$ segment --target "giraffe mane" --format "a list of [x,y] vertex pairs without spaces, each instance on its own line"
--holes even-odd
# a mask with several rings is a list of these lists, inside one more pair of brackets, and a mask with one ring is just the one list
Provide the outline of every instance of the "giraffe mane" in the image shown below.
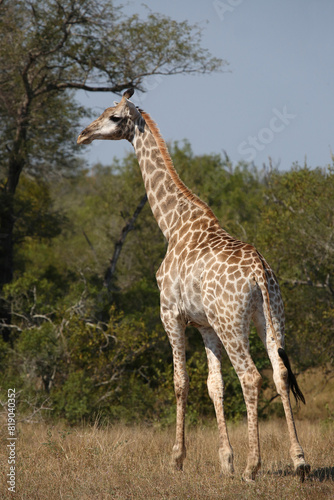
[[150,116],[150,115],[142,110],[139,110],[149,128],[153,136],[156,141],[157,145],[167,169],[170,174],[173,181],[176,186],[186,198],[199,207],[204,210],[206,214],[215,219],[216,217],[208,205],[203,201],[188,188],[183,182],[176,171],[172,160],[170,155],[166,144],[161,134],[157,125],[154,121]]

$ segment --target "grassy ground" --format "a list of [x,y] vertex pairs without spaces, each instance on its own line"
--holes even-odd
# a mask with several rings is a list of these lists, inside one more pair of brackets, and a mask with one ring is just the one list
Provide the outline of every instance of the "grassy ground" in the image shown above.
[[247,454],[247,431],[245,423],[230,427],[230,436],[235,455],[236,474],[234,480],[221,478],[218,464],[217,445],[217,432],[215,426],[190,428],[187,433],[188,454],[183,472],[172,472],[169,468],[170,454],[174,437],[174,430],[160,430],[155,428],[115,426],[102,429],[95,427],[76,428],[67,430],[59,426],[49,428],[44,424],[19,424],[16,448],[17,457],[16,494],[7,492],[7,428],[2,429],[0,444],[1,476],[0,497],[33,500],[67,499],[71,500],[118,499],[246,499],[334,499],[334,424],[305,421],[296,422],[299,436],[307,458],[312,467],[311,475],[302,484],[292,473],[289,456],[289,445],[284,421],[261,422],[260,431],[262,454],[262,468],[254,485],[249,485],[241,482],[241,474],[245,466]]

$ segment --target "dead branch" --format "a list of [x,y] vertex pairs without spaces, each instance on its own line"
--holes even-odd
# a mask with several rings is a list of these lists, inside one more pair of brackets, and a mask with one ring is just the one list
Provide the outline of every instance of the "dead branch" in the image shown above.
[[115,244],[114,251],[112,258],[110,261],[110,265],[106,272],[104,280],[104,285],[109,289],[110,289],[115,274],[117,262],[121,253],[125,240],[129,232],[134,229],[135,223],[147,200],[147,194],[145,193],[135,210],[133,215],[123,228],[120,236],[118,240]]

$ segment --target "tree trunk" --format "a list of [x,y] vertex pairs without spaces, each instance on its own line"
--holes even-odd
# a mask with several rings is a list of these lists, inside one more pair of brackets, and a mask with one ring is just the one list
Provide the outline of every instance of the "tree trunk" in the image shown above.
[[14,218],[13,196],[4,192],[1,193],[1,210],[0,249],[0,320],[2,324],[0,324],[1,332],[5,341],[8,341],[10,336],[10,328],[4,326],[11,323],[11,317],[10,306],[7,301],[4,300],[2,292],[4,286],[12,281],[13,277],[13,240]]
[[10,329],[6,325],[11,325],[11,311],[10,304],[4,300],[2,292],[5,285],[11,283],[13,276],[13,266],[14,244],[13,236],[15,220],[14,198],[20,175],[24,166],[25,162],[24,158],[20,155],[20,145],[25,133],[24,129],[19,135],[19,140],[15,142],[9,160],[7,181],[0,194],[0,214],[1,218],[0,237],[0,331],[5,341],[10,341]]

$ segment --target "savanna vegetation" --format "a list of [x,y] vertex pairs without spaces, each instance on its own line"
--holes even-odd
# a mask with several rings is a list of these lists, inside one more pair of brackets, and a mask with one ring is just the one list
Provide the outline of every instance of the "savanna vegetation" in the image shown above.
[[[118,461],[119,473],[133,470],[135,463],[141,463],[141,478],[131,496],[122,496],[120,481],[105,479],[106,499],[114,487],[114,498],[144,498],[149,482],[163,488],[155,479],[153,463],[143,462],[143,448],[135,453],[126,443],[138,442],[121,427],[117,439],[107,433],[91,447],[89,438],[78,448],[78,436],[86,432],[73,424],[101,422],[110,424],[152,424],[144,440],[160,453],[166,434],[157,445],[155,430],[174,422],[174,401],[171,351],[159,317],[159,296],[154,276],[167,247],[147,204],[137,161],[133,154],[89,169],[74,147],[80,120],[85,113],[76,100],[75,90],[121,92],[125,87],[143,89],[146,76],[162,74],[171,75],[218,70],[224,62],[212,57],[202,46],[199,28],[150,12],[145,22],[134,15],[128,18],[112,2],[80,0],[0,1],[0,215],[1,219],[0,258],[1,323],[0,354],[0,399],[6,411],[7,389],[15,387],[18,404],[18,421],[34,422],[44,420],[49,427],[40,427],[40,438],[30,437],[35,447],[28,454],[26,437],[35,432],[22,422],[21,449],[21,481],[25,481],[27,498],[47,498],[29,493],[38,479],[29,473],[29,459],[41,467],[36,455],[44,456],[43,467],[47,464],[60,477],[66,468],[67,498],[77,498],[72,481],[79,468],[79,454],[89,470],[89,462],[102,469],[108,462],[105,455],[111,439],[116,454],[126,445],[128,463]],[[256,246],[271,264],[280,281],[287,317],[286,344],[296,372],[301,375],[313,369],[321,388],[332,377],[334,353],[334,166],[292,165],[289,171],[244,164],[232,165],[228,157],[217,154],[196,156],[187,141],[169,145],[175,166],[185,184],[209,204],[229,233]],[[198,331],[188,328],[187,354],[190,385],[188,424],[209,422],[214,412],[206,390],[207,367],[204,349]],[[252,328],[250,349],[264,380],[260,403],[260,417],[282,414],[271,381],[268,358],[260,341]],[[230,423],[242,419],[246,413],[238,380],[226,355],[221,363],[226,387],[225,411]],[[202,474],[199,485],[208,477],[204,469],[214,467],[199,441],[191,465]],[[319,399],[316,414],[330,427],[334,416],[331,399]],[[310,434],[301,439],[306,450],[308,438],[329,447],[324,431],[310,426]],[[272,474],[264,472],[263,491],[273,491]],[[163,475],[166,459],[164,453],[153,461]],[[81,498],[94,498],[94,480]],[[184,491],[191,491],[185,476],[177,479]],[[296,491],[289,498],[302,498]]]

